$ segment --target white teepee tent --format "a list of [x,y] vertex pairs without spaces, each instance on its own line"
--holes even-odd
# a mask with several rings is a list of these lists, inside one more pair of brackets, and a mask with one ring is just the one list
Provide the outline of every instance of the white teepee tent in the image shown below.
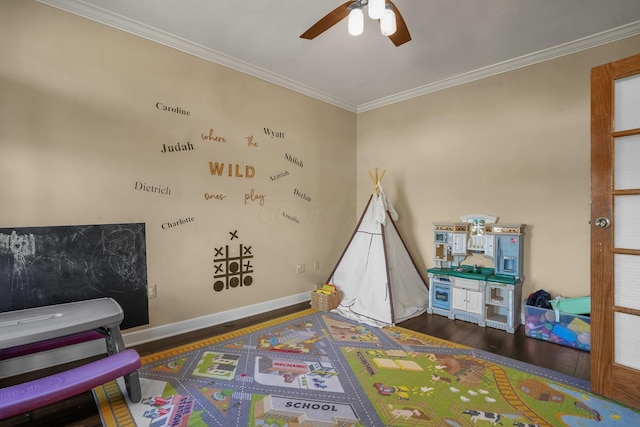
[[387,199],[381,185],[383,173],[379,178],[377,168],[375,177],[370,173],[375,185],[373,193],[351,239],[326,283],[335,284],[344,294],[340,305],[334,311],[345,317],[376,326],[392,325],[423,313],[428,307],[428,288],[395,225],[398,215]]

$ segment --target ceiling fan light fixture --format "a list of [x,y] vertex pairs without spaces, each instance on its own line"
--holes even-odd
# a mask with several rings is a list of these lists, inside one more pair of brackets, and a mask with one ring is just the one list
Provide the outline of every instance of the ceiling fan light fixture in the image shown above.
[[397,29],[396,18],[395,14],[392,9],[387,7],[384,12],[380,20],[380,26],[382,35],[386,36],[390,36],[394,34]]
[[348,18],[348,31],[350,35],[357,36],[362,34],[364,30],[364,15],[360,6],[352,9],[349,13]]
[[385,11],[385,6],[386,0],[368,0],[368,14],[369,18],[374,19],[381,19]]

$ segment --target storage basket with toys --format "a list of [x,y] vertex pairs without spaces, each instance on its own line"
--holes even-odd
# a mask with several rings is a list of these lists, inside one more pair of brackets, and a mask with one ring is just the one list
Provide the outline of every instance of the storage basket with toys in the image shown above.
[[321,287],[311,292],[311,306],[318,310],[327,312],[335,308],[340,304],[342,297],[342,293],[335,285],[329,284],[323,284]]

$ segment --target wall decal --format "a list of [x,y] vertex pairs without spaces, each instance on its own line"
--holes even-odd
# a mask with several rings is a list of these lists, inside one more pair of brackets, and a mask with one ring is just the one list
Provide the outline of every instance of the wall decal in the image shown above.
[[270,177],[270,181],[274,181],[284,177],[289,176],[289,172],[286,170],[283,171],[275,175],[271,175]]
[[299,197],[308,202],[311,202],[311,197],[302,192],[300,192],[297,188],[295,189],[294,190],[294,195],[298,196]]
[[202,140],[208,141],[212,141],[224,143],[227,142],[226,138],[222,136],[214,135],[214,133],[213,129],[210,129],[208,133],[209,134],[201,133],[201,136]]
[[204,194],[205,200],[222,200],[226,197],[225,196],[224,194],[214,194],[206,193]]
[[300,222],[300,220],[296,217],[292,215],[288,214],[284,212],[282,212],[282,216],[287,219],[297,224],[301,223]]
[[253,137],[252,135],[250,136],[244,137],[246,138],[248,143],[248,147],[258,147],[258,143],[254,142],[253,141]]
[[178,143],[174,145],[170,145],[162,144],[161,154],[162,153],[172,152],[189,151],[194,150],[194,147],[188,140],[186,144],[184,144]]
[[[216,292],[220,292],[226,289],[249,286],[253,283],[253,279],[252,275],[254,272],[251,262],[253,258],[251,247],[238,243],[237,257],[232,255],[237,252],[228,245],[214,248],[215,252],[214,257],[214,280],[213,288]],[[230,240],[239,239],[238,231],[228,232],[231,235]]]
[[170,222],[166,222],[161,225],[162,230],[163,229],[168,229],[172,228],[192,222],[194,222],[194,217],[188,217],[186,218],[177,220],[177,221]]
[[[229,177],[235,177],[240,178],[244,177],[249,178],[253,178],[255,174],[255,168],[250,165],[244,165],[244,176],[241,170],[240,164],[235,164],[227,163],[227,173]],[[222,176],[225,168],[225,163],[211,162],[209,162],[209,167],[211,175]]]
[[265,199],[266,195],[262,195],[258,194],[255,193],[253,188],[252,188],[249,193],[245,193],[245,200],[244,198],[245,203],[244,204],[246,205],[248,201],[253,202],[257,200],[262,207],[264,204]]
[[175,107],[172,107],[165,105],[161,102],[157,102],[155,105],[156,109],[163,111],[175,113],[180,115],[189,116],[190,116],[191,112],[183,109],[179,106]]
[[134,188],[136,190],[144,191],[149,192],[156,193],[164,195],[170,195],[171,191],[169,187],[167,186],[163,187],[159,186],[149,185],[145,183],[137,181],[136,182]]
[[285,153],[285,158],[290,162],[300,167],[301,168],[303,168],[303,162],[295,157],[288,153]]
[[278,138],[283,139],[286,137],[285,136],[284,132],[278,131],[265,127],[264,129],[264,133],[272,138]]

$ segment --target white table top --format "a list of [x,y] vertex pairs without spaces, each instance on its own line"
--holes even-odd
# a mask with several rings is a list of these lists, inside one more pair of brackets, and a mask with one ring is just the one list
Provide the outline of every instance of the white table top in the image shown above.
[[4,349],[68,335],[93,330],[99,328],[118,328],[124,317],[124,312],[118,303],[109,297],[96,299],[0,313],[0,349]]

